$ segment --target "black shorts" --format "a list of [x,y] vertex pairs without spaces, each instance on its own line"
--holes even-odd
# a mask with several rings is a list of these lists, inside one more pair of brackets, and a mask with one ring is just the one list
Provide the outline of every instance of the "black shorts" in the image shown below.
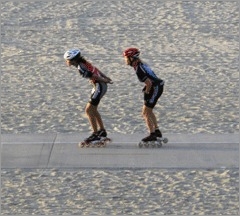
[[162,94],[163,93],[164,85],[159,85],[161,84],[155,86],[151,86],[153,87],[151,88],[149,94],[144,93],[144,104],[145,106],[150,108],[154,108],[158,100]]
[[100,102],[101,98],[104,96],[107,91],[107,84],[102,82],[98,83],[95,83],[95,87],[93,88],[92,93],[90,98],[89,103],[95,106],[97,106]]

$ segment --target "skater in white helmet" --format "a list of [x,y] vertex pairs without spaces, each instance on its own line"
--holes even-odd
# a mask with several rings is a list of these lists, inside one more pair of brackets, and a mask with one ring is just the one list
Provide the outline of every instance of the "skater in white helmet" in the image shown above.
[[150,133],[149,136],[146,137],[141,140],[144,142],[149,142],[156,141],[158,137],[162,139],[162,134],[160,130],[159,129],[155,114],[153,113],[153,109],[161,95],[162,95],[164,86],[164,81],[156,76],[156,75],[153,71],[147,64],[143,63],[139,57],[140,53],[140,51],[136,48],[128,48],[123,52],[124,60],[125,58],[125,63],[130,66],[133,67],[140,82],[144,82],[145,86],[142,91],[144,92],[144,103],[143,107],[142,112],[143,117]]
[[111,79],[104,74],[97,68],[95,67],[83,57],[80,50],[78,49],[71,49],[67,51],[66,51],[64,55],[64,58],[66,62],[67,66],[75,66],[78,70],[80,74],[83,78],[85,78],[89,79],[94,86],[93,93],[92,93],[89,101],[86,106],[85,110],[87,117],[88,115],[89,122],[92,128],[93,132],[89,137],[85,139],[85,142],[89,143],[93,141],[97,141],[101,139],[101,137],[106,137],[107,135],[101,116],[97,109],[101,99],[105,94],[107,90],[107,83],[113,84],[111,83],[113,83]]

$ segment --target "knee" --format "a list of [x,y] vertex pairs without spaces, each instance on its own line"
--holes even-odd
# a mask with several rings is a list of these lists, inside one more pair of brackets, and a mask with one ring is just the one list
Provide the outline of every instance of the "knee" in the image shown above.
[[142,111],[142,115],[145,119],[147,117],[148,113],[146,108],[143,108]]
[[92,107],[88,105],[87,105],[85,109],[86,116],[87,114],[88,116],[91,115],[92,111]]
[[88,103],[85,109],[85,113],[89,116],[94,115],[96,115],[97,110],[97,106],[91,105],[93,104]]
[[145,118],[149,118],[152,114],[152,109],[145,106],[144,106],[142,110],[142,116]]

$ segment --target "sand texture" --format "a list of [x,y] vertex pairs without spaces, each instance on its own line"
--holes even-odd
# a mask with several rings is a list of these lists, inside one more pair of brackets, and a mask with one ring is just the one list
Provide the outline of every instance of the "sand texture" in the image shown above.
[[[5,187],[2,188],[2,213],[7,213],[11,212],[11,215],[29,214],[48,215],[64,215],[68,214],[73,215],[133,215],[239,215],[239,201],[238,190],[239,192],[238,170],[218,169],[220,170],[162,170],[157,169],[147,170],[143,169],[135,170],[80,170],[33,170],[2,170],[2,183]],[[10,178],[14,175],[14,179]]]
[[[151,66],[157,75],[165,81],[165,90],[156,107],[155,112],[163,133],[209,133],[213,134],[238,133],[239,129],[239,69],[239,2],[217,1],[144,1],[87,0],[85,1],[39,1],[29,2],[5,1],[1,4],[1,132],[5,134],[40,133],[63,133],[90,132],[88,121],[84,113],[84,109],[91,92],[91,87],[85,79],[81,78],[75,68],[68,68],[63,59],[64,52],[73,47],[81,49],[84,56],[114,81],[99,106],[107,131],[111,133],[133,134],[147,132],[141,113],[143,102],[142,85],[137,79],[132,68],[126,66],[121,53],[126,47],[135,46],[142,50],[141,58]],[[111,215],[134,214],[139,215],[160,214],[211,215],[239,215],[239,171],[234,169],[198,170],[117,170],[77,170],[16,170],[6,169],[1,171],[1,206],[2,214],[11,215],[51,215],[67,215],[96,214]]]
[[21,3],[15,2],[3,2],[1,17],[2,75],[1,79],[2,89],[2,133],[38,133],[55,132],[64,133],[90,131],[89,125],[83,110],[90,96],[92,86],[86,80],[80,77],[75,68],[68,68],[63,59],[63,55],[66,50],[75,47],[80,48],[84,56],[105,73],[113,79],[114,85],[109,85],[109,89],[99,106],[106,128],[109,132],[132,133],[147,131],[141,115],[143,100],[142,90],[143,86],[137,79],[132,68],[126,65],[122,57],[122,51],[129,46],[137,46],[142,52],[142,60],[149,64],[158,76],[166,81],[165,90],[155,109],[160,126],[164,133],[233,133],[239,131],[238,114],[239,75],[238,71],[239,39],[239,25],[238,6],[237,2],[179,2],[143,1],[106,1],[60,2],[56,1],[30,2]]

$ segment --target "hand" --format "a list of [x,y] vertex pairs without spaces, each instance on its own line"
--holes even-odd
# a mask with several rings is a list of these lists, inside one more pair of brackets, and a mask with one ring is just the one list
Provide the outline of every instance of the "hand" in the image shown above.
[[107,79],[107,83],[112,84],[113,84],[113,81],[108,77],[104,78]]
[[89,83],[94,85],[94,81],[91,79],[89,79]]
[[148,94],[151,92],[147,92],[146,89],[146,85],[142,90],[143,93]]

